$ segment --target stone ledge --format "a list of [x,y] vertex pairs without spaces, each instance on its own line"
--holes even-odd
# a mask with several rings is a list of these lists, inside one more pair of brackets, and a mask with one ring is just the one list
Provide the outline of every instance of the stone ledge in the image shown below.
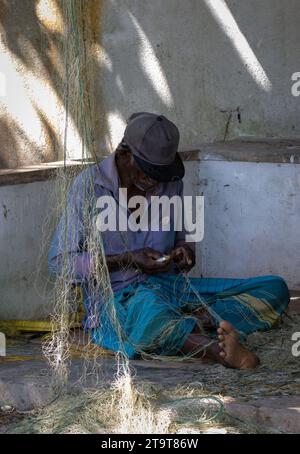
[[300,140],[278,139],[267,139],[255,140],[246,138],[242,140],[237,140],[207,144],[202,144],[196,145],[187,150],[181,150],[185,161],[229,161],[246,162],[269,163],[292,164],[300,164]]
[[[55,161],[53,162],[40,164],[11,169],[0,169],[0,186],[13,185],[18,184],[31,183],[31,182],[48,180],[56,176],[57,169],[60,169],[64,167],[64,161]],[[70,161],[66,161],[66,165],[68,169],[72,168],[74,174],[79,173],[83,165],[87,165],[91,163],[83,163],[79,160],[74,160]]]
[[287,433],[300,434],[300,396],[290,396],[286,397],[269,397],[245,401],[241,401],[229,398],[225,398],[225,407],[228,414],[233,417],[249,422],[249,426],[252,425],[260,427],[260,429],[265,428],[280,433]]
[[[266,139],[256,140],[244,138],[246,139],[206,144],[201,144],[180,150],[180,154],[185,162],[192,161],[214,161],[237,162],[273,163],[282,164],[300,164],[300,140],[290,139]],[[7,185],[20,184],[46,180],[55,177],[56,169],[63,167],[64,161],[57,161],[48,163],[12,169],[0,169],[0,186]],[[80,171],[82,164],[81,160],[66,161],[68,168],[73,167],[76,174],[76,167]],[[92,163],[92,162],[84,162],[84,166]],[[105,156],[98,159],[104,159]]]

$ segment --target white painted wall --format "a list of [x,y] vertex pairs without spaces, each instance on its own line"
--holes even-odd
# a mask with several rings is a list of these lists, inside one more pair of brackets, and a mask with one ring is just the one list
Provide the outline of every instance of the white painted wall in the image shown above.
[[197,167],[194,162],[187,163],[186,193],[203,194],[205,203],[205,221],[204,240],[197,246],[198,264],[197,272],[201,272],[204,277],[247,277],[268,274],[280,275],[286,279],[291,289],[300,289],[300,237],[299,233],[300,219],[300,165],[290,164],[213,161],[201,161]]
[[[285,278],[292,289],[300,289],[300,238],[299,234],[300,216],[300,166],[296,164],[255,163],[215,161],[192,161],[186,163],[185,194],[203,194],[205,198],[205,227],[204,238],[197,248],[197,266],[192,275],[208,277],[246,277],[267,274],[279,274]],[[0,319],[37,319],[48,315],[52,303],[51,286],[48,282],[46,259],[52,229],[46,219],[55,204],[53,199],[55,184],[52,180],[18,185],[0,186]]]
[[0,319],[38,319],[48,315],[51,305],[51,286],[48,282],[48,273],[46,259],[48,248],[49,228],[47,219],[54,204],[52,197],[54,192],[54,185],[52,181],[43,181],[32,183],[0,187]]
[[[187,148],[193,144],[223,140],[227,129],[227,139],[245,136],[262,137],[300,137],[300,97],[292,97],[292,74],[300,71],[300,15],[299,0],[100,0],[90,2],[95,11],[94,20],[96,44],[91,47],[96,75],[91,84],[95,109],[94,116],[96,123],[94,133],[99,155],[103,155],[112,150],[122,138],[125,121],[132,112],[144,110],[164,113],[177,124],[181,132],[181,148]],[[62,159],[65,116],[63,105],[63,91],[64,57],[61,52],[63,32],[63,17],[58,2],[51,0],[27,1],[11,0],[2,3],[0,49],[1,62],[0,75],[0,134],[1,138],[0,167],[12,167]],[[75,118],[71,111],[68,128],[69,158],[81,158],[81,143]],[[240,117],[236,111],[239,106]]]
[[[101,29],[102,39],[99,51],[98,99],[99,105],[100,148],[114,148],[121,139],[126,118],[133,112],[143,110],[164,113],[179,126],[181,134],[181,147],[185,148],[197,143],[223,140],[228,125],[227,138],[235,138],[243,136],[266,137],[300,137],[299,119],[300,109],[300,97],[292,97],[291,90],[293,83],[291,79],[292,74],[300,70],[300,15],[299,0],[105,0],[103,4]],[[238,106],[240,111],[240,118],[236,110]]]

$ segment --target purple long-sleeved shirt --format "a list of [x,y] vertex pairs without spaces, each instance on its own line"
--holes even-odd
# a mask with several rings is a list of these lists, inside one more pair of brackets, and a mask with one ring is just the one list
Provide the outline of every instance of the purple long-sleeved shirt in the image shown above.
[[[69,192],[66,209],[56,229],[51,245],[48,258],[50,270],[59,272],[63,254],[67,253],[70,261],[70,269],[75,280],[81,282],[89,278],[93,265],[90,251],[86,250],[85,243],[91,223],[84,220],[88,217],[97,215],[96,200],[102,196],[112,196],[115,200],[118,208],[120,182],[115,159],[115,152],[106,158],[99,165],[93,165],[81,172],[75,179]],[[105,255],[121,254],[127,250],[132,251],[147,247],[152,248],[164,254],[169,253],[175,246],[185,242],[185,230],[174,231],[171,226],[171,231],[139,231],[135,232],[128,230],[126,232],[112,231],[101,232]],[[145,280],[148,276],[138,272],[132,267],[125,270],[110,272],[110,278],[113,291],[117,292],[131,283]],[[146,197],[149,204],[148,210],[150,210],[151,195],[172,197],[176,195],[182,197],[183,187],[183,182],[179,180],[174,182],[160,183],[152,190],[147,193]],[[170,210],[170,225],[174,225],[174,212]],[[128,217],[131,212],[127,212]]]

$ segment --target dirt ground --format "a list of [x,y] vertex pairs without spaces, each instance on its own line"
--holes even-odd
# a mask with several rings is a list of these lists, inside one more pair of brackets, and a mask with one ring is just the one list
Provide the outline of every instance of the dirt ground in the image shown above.
[[[231,433],[300,432],[300,357],[292,355],[293,333],[300,332],[300,314],[298,309],[289,313],[276,328],[268,332],[251,334],[247,341],[248,346],[259,355],[262,364],[255,371],[227,369],[220,365],[201,364],[198,360],[175,361],[132,361],[130,365],[133,372],[134,382],[141,395],[145,396],[154,414],[163,409],[171,410],[172,416],[168,433]],[[49,404],[53,397],[50,391],[50,373],[41,352],[39,339],[25,338],[10,341],[9,354],[0,364],[0,433],[110,433],[117,429],[111,423],[107,423],[99,408],[109,401],[111,393],[110,385],[116,373],[116,361],[112,358],[105,358],[102,362],[102,376],[97,386],[88,382],[84,385],[79,380],[82,369],[82,360],[75,356],[72,362],[70,378],[70,388],[63,396]],[[26,359],[30,351],[31,358]]]

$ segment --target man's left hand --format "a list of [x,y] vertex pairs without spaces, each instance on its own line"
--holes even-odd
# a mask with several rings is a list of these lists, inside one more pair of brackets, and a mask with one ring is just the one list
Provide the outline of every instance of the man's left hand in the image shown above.
[[187,272],[191,270],[194,266],[195,264],[195,253],[188,245],[184,244],[183,245],[177,246],[172,252],[172,256],[173,260],[177,265],[180,269],[181,271],[185,271]]

